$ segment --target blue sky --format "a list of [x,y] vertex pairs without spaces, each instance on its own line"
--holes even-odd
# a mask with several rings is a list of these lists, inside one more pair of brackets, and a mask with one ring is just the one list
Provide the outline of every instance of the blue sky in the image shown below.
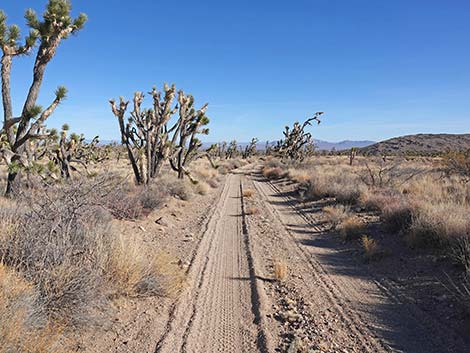
[[[211,118],[211,134],[205,141],[231,140],[247,141],[255,136],[263,140],[279,139],[284,126],[303,119],[316,111],[326,111],[323,124],[312,128],[315,138],[326,140],[363,139],[379,140],[400,135],[422,132],[470,133],[470,0],[405,0],[383,1],[376,0],[236,1],[107,1],[73,0],[74,12],[86,12],[90,19],[82,32],[64,42],[48,68],[40,100],[46,106],[52,98],[55,87],[63,83],[69,90],[69,97],[49,120],[48,126],[57,127],[67,121],[75,131],[91,136],[98,134],[105,140],[119,137],[118,127],[107,102],[109,98],[123,96],[130,98],[135,90],[149,91],[153,85],[161,86],[163,82],[174,82],[178,88],[193,94],[200,105],[209,101],[208,114]],[[18,113],[31,80],[32,56],[14,61],[12,94]],[[42,13],[46,0],[23,1],[3,0],[0,6],[9,16],[9,22],[24,26],[23,13],[28,6]]]

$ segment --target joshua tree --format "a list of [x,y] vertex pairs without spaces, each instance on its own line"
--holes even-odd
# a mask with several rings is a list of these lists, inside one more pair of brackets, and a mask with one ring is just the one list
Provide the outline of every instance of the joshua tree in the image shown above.
[[[30,31],[23,44],[19,44],[20,36],[20,29],[17,25],[7,26],[5,14],[0,11],[0,44],[3,54],[1,61],[2,96],[4,116],[3,129],[6,138],[6,144],[3,148],[11,157],[8,164],[9,170],[6,196],[11,194],[13,184],[18,174],[18,170],[15,166],[21,163],[24,154],[26,141],[43,137],[38,132],[42,129],[45,122],[52,114],[56,108],[66,96],[67,91],[65,87],[59,87],[55,93],[55,98],[49,106],[45,109],[36,104],[47,66],[55,55],[60,42],[82,29],[87,19],[86,14],[80,14],[75,20],[71,16],[71,3],[67,0],[49,0],[42,21],[38,19],[36,13],[31,9],[27,10],[25,15]],[[13,113],[10,80],[13,58],[29,54],[39,39],[39,46],[36,56],[33,71],[33,80],[22,108],[21,116],[15,117]]]
[[66,124],[62,126],[62,130],[60,134],[60,138],[56,138],[56,144],[50,149],[52,154],[51,159],[60,171],[61,177],[65,179],[70,179],[72,170],[76,171],[77,169],[73,164],[79,164],[87,170],[87,165],[92,162],[100,162],[108,158],[109,154],[109,149],[97,147],[99,140],[98,135],[89,143],[85,143],[85,136],[72,133],[68,137],[69,126]]
[[358,149],[356,147],[352,147],[349,152],[349,165],[352,166],[355,158],[357,155]]
[[239,153],[238,148],[238,144],[236,140],[232,140],[234,141],[231,141],[227,148],[226,154],[225,155],[226,159],[229,159],[237,157]]
[[284,132],[284,139],[279,141],[275,149],[278,154],[283,158],[295,160],[302,160],[305,156],[307,151],[313,146],[313,142],[311,133],[305,132],[305,128],[311,125],[313,120],[320,124],[320,116],[324,114],[323,112],[316,112],[313,117],[309,118],[302,124],[295,122],[292,128],[286,126]]
[[171,148],[169,141],[169,133],[175,130],[177,126],[173,126],[169,131],[167,125],[171,118],[177,111],[177,107],[172,107],[174,98],[177,90],[173,84],[170,88],[166,83],[164,86],[164,95],[162,100],[161,93],[154,88],[150,93],[153,98],[153,108],[142,110],[142,105],[145,95],[141,92],[135,92],[133,102],[133,110],[125,123],[125,116],[127,108],[129,102],[120,97],[120,102],[118,107],[114,99],[110,100],[111,107],[113,113],[118,119],[121,135],[121,142],[126,147],[129,159],[134,172],[136,182],[139,184],[149,183],[151,179],[157,175],[162,163],[169,155]]
[[243,153],[243,158],[246,159],[256,154],[256,146],[258,142],[258,140],[257,138],[253,138],[249,144],[246,147]]
[[171,167],[178,173],[178,178],[183,179],[185,174],[189,176],[187,169],[185,168],[195,156],[202,143],[196,136],[198,134],[202,134],[207,135],[209,132],[209,128],[202,128],[209,123],[209,118],[204,114],[209,104],[205,104],[201,109],[197,110],[194,107],[194,97],[190,95],[185,95],[183,91],[179,91],[178,95],[179,113],[179,118],[177,124],[177,128],[173,136],[172,142],[172,146],[176,147],[175,152],[170,160]]
[[[191,160],[195,151],[200,147],[200,142],[195,136],[200,133],[208,133],[207,129],[200,129],[203,125],[207,124],[208,120],[204,113],[207,108],[207,104],[197,111],[193,107],[194,97],[185,95],[181,90],[178,94],[178,105],[172,106],[176,93],[175,85],[170,86],[164,84],[164,96],[154,88],[151,93],[153,100],[153,105],[151,109],[141,109],[144,98],[144,93],[140,92],[135,93],[133,101],[133,109],[126,123],[125,118],[128,102],[121,97],[119,107],[114,100],[110,100],[112,111],[117,118],[120,126],[122,144],[126,147],[128,155],[137,183],[142,184],[148,183],[158,175],[164,161],[171,160],[173,169],[178,171],[180,178],[185,175],[185,167]],[[172,116],[179,111],[179,119],[169,128],[169,124]]]

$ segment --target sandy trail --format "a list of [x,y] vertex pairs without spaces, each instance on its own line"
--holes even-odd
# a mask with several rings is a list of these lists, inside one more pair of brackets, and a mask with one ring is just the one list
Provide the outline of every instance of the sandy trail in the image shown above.
[[166,332],[157,345],[156,352],[254,352],[267,351],[263,330],[259,324],[259,306],[256,286],[252,266],[249,262],[249,255],[244,231],[241,189],[241,175],[232,174],[228,176],[213,216],[209,222],[203,238],[188,271],[188,286],[176,304]]
[[274,220],[272,227],[281,234],[286,251],[294,256],[296,273],[300,273],[302,278],[298,285],[302,296],[313,301],[312,313],[317,316],[322,312],[322,320],[316,323],[317,327],[321,326],[325,320],[329,321],[327,330],[331,330],[332,334],[328,341],[337,343],[337,351],[372,352],[411,352],[415,353],[462,352],[469,351],[460,338],[435,317],[417,306],[412,298],[407,298],[398,285],[386,278],[375,278],[365,271],[355,266],[349,255],[335,249],[334,240],[320,237],[324,230],[317,223],[312,214],[304,213],[296,207],[297,201],[284,193],[272,183],[259,176],[253,175],[253,183],[262,200],[263,204]]
[[[165,332],[157,343],[155,352],[209,353],[214,352],[274,352],[273,342],[284,350],[283,335],[296,335],[303,331],[312,352],[410,352],[415,353],[466,352],[465,344],[432,315],[424,311],[404,294],[398,285],[386,278],[377,278],[352,262],[349,254],[342,252],[335,242],[318,223],[314,213],[306,213],[297,208],[297,201],[254,171],[245,170],[249,176],[238,174],[228,175],[219,199],[211,209],[212,214],[188,270],[187,286],[173,307]],[[309,302],[304,314],[308,326],[291,328],[289,323],[275,319],[279,312],[280,304],[288,296],[296,296],[298,301]],[[267,266],[276,252],[288,260],[292,275],[285,284],[273,282]],[[243,187],[255,188],[260,210],[259,216],[246,216],[244,208],[255,200],[243,200]]]

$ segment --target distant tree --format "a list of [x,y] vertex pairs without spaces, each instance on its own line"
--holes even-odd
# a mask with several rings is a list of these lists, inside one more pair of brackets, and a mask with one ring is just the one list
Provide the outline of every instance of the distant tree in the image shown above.
[[312,121],[316,121],[319,125],[321,123],[320,116],[324,114],[323,112],[316,112],[313,117],[309,118],[302,124],[295,122],[292,128],[286,125],[284,132],[284,138],[277,143],[275,150],[281,157],[281,158],[295,160],[301,160],[313,150],[314,145],[311,133],[305,131],[306,127],[312,125]]
[[[87,19],[86,14],[81,14],[75,19],[71,17],[71,3],[66,0],[49,0],[41,21],[33,10],[28,8],[25,15],[30,31],[24,42],[20,44],[20,28],[15,25],[7,26],[5,13],[0,10],[0,46],[2,50],[1,67],[2,95],[4,118],[2,132],[4,139],[2,151],[10,155],[8,162],[9,169],[6,192],[7,196],[11,194],[14,182],[18,175],[22,159],[24,155],[26,143],[33,139],[39,139],[48,137],[41,133],[45,122],[52,114],[58,105],[65,99],[67,92],[66,88],[61,86],[55,92],[55,98],[49,106],[45,109],[37,105],[37,101],[47,66],[54,56],[61,41],[82,29]],[[32,52],[37,41],[39,41],[39,47],[36,54],[33,72],[33,80],[26,97],[20,116],[15,117],[13,113],[11,94],[11,71],[13,58],[23,56]]]
[[256,147],[259,140],[257,138],[253,138],[250,143],[246,146],[244,151],[243,154],[243,158],[246,159],[250,157],[255,155],[257,153],[257,149]]

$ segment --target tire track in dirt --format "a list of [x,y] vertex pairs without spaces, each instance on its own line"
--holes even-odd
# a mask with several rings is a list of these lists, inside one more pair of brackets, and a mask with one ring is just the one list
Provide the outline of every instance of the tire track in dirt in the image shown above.
[[[292,251],[297,253],[299,257],[303,259],[307,263],[311,270],[307,275],[313,277],[315,283],[319,284],[311,295],[315,296],[320,295],[327,299],[330,305],[342,319],[342,320],[354,335],[360,345],[363,352],[385,352],[390,350],[378,340],[373,335],[358,314],[349,308],[348,301],[346,296],[328,275],[326,271],[320,263],[303,249],[287,228],[286,224],[283,220],[282,214],[273,207],[269,201],[269,192],[265,187],[271,187],[272,192],[279,193],[279,190],[275,190],[271,183],[253,180],[255,188],[265,201],[266,207],[273,215],[278,215],[280,223],[282,224],[285,231],[292,240],[291,247]],[[315,230],[320,231],[319,227],[315,227]],[[321,293],[317,293],[319,288]]]
[[[360,285],[366,283],[353,283],[358,281],[349,281],[337,276],[332,276],[322,263],[299,242],[289,229],[283,215],[277,208],[269,202],[274,194],[278,200],[282,199],[284,203],[290,207],[291,211],[315,232],[319,233],[325,231],[313,222],[312,217],[296,207],[296,201],[290,197],[282,195],[281,190],[271,182],[265,181],[261,182],[253,179],[254,186],[263,197],[270,212],[279,216],[280,223],[284,225],[285,230],[295,245],[296,250],[301,253],[310,266],[314,277],[318,279],[321,288],[335,308],[348,324],[363,345],[364,351],[381,352],[388,351],[425,352],[465,352],[465,345],[461,339],[430,315],[419,308],[401,289],[386,278],[368,278],[368,293],[381,293],[383,303],[392,303],[400,309],[393,319],[403,323],[401,337],[401,342],[395,342],[393,350],[388,344],[384,343],[374,326],[369,323],[370,318],[362,316],[359,312],[355,310],[351,298],[358,298],[357,292],[362,291]],[[442,333],[446,336],[449,342],[442,342]],[[371,286],[375,286],[375,290],[371,291]]]
[[209,222],[196,254],[188,271],[188,287],[184,290],[176,304],[166,332],[157,344],[155,352],[238,352],[267,352],[264,332],[260,326],[259,313],[255,310],[259,304],[252,301],[258,299],[253,293],[255,279],[252,264],[248,260],[246,241],[247,234],[243,230],[243,213],[241,179],[241,175],[228,175],[220,198],[216,205],[215,211]]

